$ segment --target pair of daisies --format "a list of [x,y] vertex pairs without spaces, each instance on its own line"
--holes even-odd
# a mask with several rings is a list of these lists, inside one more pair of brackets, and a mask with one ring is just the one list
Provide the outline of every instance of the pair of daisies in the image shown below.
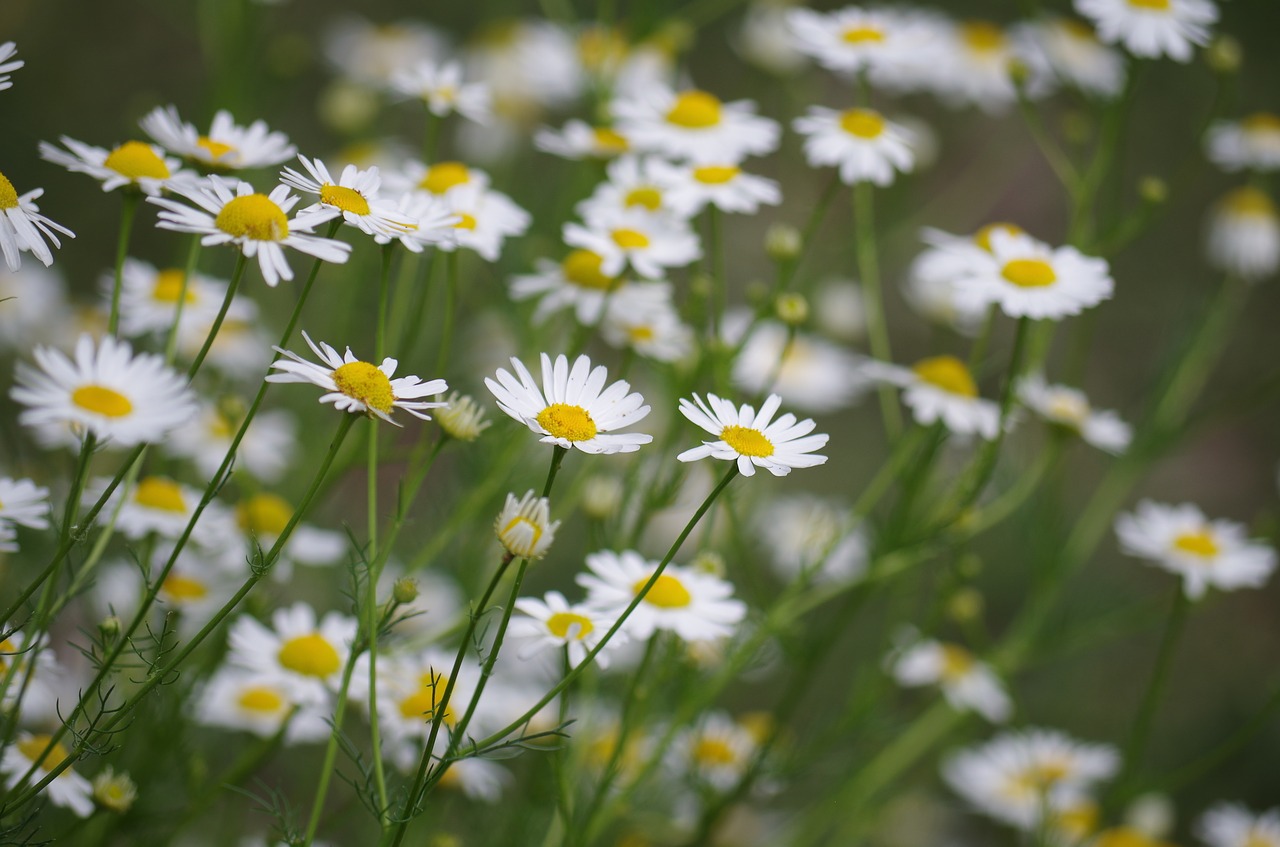
[[[1209,261],[1214,267],[1249,281],[1254,281],[1274,274],[1280,266],[1280,213],[1261,180],[1255,180],[1249,184],[1232,190],[1210,208],[1207,233],[1207,250]],[[1264,175],[1280,169],[1280,117],[1266,112],[1257,112],[1238,121],[1220,121],[1211,127],[1205,139],[1210,160],[1227,172],[1247,171]]]

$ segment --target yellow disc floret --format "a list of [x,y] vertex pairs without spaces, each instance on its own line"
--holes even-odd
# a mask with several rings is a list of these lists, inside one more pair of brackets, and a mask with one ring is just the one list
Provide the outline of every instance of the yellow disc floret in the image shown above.
[[616,229],[611,234],[612,238],[616,245],[624,250],[641,249],[647,248],[650,244],[650,240],[645,233],[631,229]]
[[197,141],[197,146],[205,151],[214,163],[223,164],[221,160],[229,154],[235,152],[235,147],[227,143],[215,140],[205,136],[200,136]]
[[762,432],[756,429],[735,425],[725,426],[721,433],[720,438],[732,449],[740,455],[751,457],[770,457],[775,451],[774,445]]
[[320,678],[327,677],[338,671],[341,665],[341,659],[337,651],[324,636],[318,633],[312,633],[287,640],[280,648],[277,658],[282,667],[302,675]]
[[1172,0],[1128,0],[1129,5],[1136,8],[1158,11],[1169,11]]
[[1207,559],[1218,555],[1220,548],[1211,532],[1206,528],[1193,532],[1180,534],[1174,539],[1173,546],[1181,552],[1190,554]]
[[161,157],[156,154],[151,146],[138,141],[128,141],[112,150],[107,156],[103,164],[107,167],[128,178],[132,181],[136,181],[140,178],[167,179],[171,176],[171,172]]
[[974,666],[974,658],[969,651],[957,645],[945,644],[940,647],[942,662],[941,675],[945,680],[954,681],[967,675]]
[[279,712],[285,705],[285,698],[275,689],[264,686],[252,686],[242,690],[237,700],[237,704],[243,709],[250,712],[271,713]]
[[181,487],[171,479],[155,476],[151,476],[143,479],[138,485],[133,497],[135,503],[148,508],[176,513],[185,513],[187,509],[186,503]]
[[[579,614],[570,612],[557,612],[550,616],[546,622],[547,629],[558,638],[567,638],[571,637],[575,640],[582,640],[593,632],[594,626],[589,618]],[[570,637],[570,631],[573,626],[577,628]]]
[[841,35],[841,39],[847,44],[884,43],[885,35],[880,29],[865,25],[846,28]]
[[465,164],[455,161],[444,161],[429,167],[426,173],[419,183],[419,188],[437,195],[446,193],[449,189],[467,183],[471,180],[471,174],[469,169]]
[[195,294],[188,285],[184,295],[184,284],[186,280],[186,275],[184,271],[179,269],[165,269],[157,273],[152,292],[152,299],[158,302],[167,303],[177,303],[181,297],[185,303],[192,303],[196,299]]
[[912,370],[922,381],[952,394],[972,398],[978,396],[978,389],[966,365],[955,357],[946,355],[924,359],[912,366]]
[[458,229],[473,231],[477,228],[477,222],[475,217],[466,213],[458,213],[459,220],[453,226]]
[[606,155],[614,155],[626,152],[630,148],[630,144],[625,137],[613,129],[605,127],[593,128],[593,136],[598,149]]
[[260,241],[282,241],[290,234],[287,218],[282,209],[265,194],[251,194],[234,198],[225,205],[214,220],[217,228],[230,235]]
[[274,494],[268,493],[258,493],[241,502],[237,508],[237,518],[240,528],[245,532],[260,536],[279,536],[284,530],[296,511],[286,500]]
[[1001,275],[1006,281],[1023,288],[1038,288],[1051,286],[1057,281],[1058,277],[1052,265],[1042,259],[1016,259],[1008,262],[1002,268]]
[[370,207],[365,197],[356,190],[342,186],[330,184],[323,184],[320,190],[320,199],[321,203],[364,217],[370,213]]
[[1265,112],[1257,112],[1242,119],[1241,124],[1245,132],[1272,133],[1280,134],[1280,116]]
[[987,252],[992,252],[991,238],[994,233],[1001,232],[1011,236],[1023,235],[1025,231],[1016,225],[1006,222],[994,222],[981,227],[973,236],[973,242]]
[[602,257],[591,251],[578,249],[570,252],[562,262],[561,267],[565,279],[572,284],[584,288],[599,290],[611,290],[617,281],[616,277],[608,276],[601,271]]
[[125,417],[133,411],[133,405],[129,399],[119,392],[101,385],[90,384],[77,388],[72,392],[71,399],[74,404],[85,410],[105,417],[114,418]]
[[722,739],[711,737],[704,737],[696,743],[692,752],[692,757],[699,765],[707,767],[728,766],[734,764],[738,758],[732,747]]
[[1273,218],[1277,215],[1275,207],[1268,195],[1259,189],[1250,186],[1246,186],[1231,192],[1223,199],[1223,205],[1228,212],[1235,215],[1248,217]]
[[656,211],[662,206],[662,194],[657,188],[650,186],[640,186],[629,191],[624,200],[624,205],[629,208],[642,207],[650,211]]
[[741,173],[741,169],[735,166],[702,166],[694,169],[692,175],[696,181],[706,184],[724,184],[730,182]]
[[63,745],[56,743],[51,746],[52,736],[48,734],[38,734],[26,739],[18,740],[15,745],[20,753],[30,762],[37,763],[42,770],[50,771],[69,757],[69,753]]
[[357,361],[345,364],[333,371],[332,378],[338,390],[342,393],[365,404],[369,408],[387,415],[392,411],[395,399],[390,380],[382,370],[370,363]]
[[553,403],[542,410],[536,417],[537,423],[550,435],[573,442],[586,441],[596,437],[598,429],[589,412],[581,406],[559,403]]
[[841,128],[849,134],[862,139],[873,139],[878,137],[884,132],[886,123],[883,117],[877,112],[873,110],[855,108],[846,111],[841,114],[839,121]]
[[976,52],[991,52],[999,49],[1005,44],[1005,37],[1001,28],[992,23],[984,21],[970,21],[962,24],[960,28],[962,38],[968,47]]
[[721,101],[710,93],[694,89],[679,94],[666,117],[668,122],[683,127],[693,129],[703,129],[718,125],[721,120]]
[[12,184],[4,174],[0,172],[0,209],[16,208],[19,204],[18,197],[16,190]]
[[162,584],[161,592],[167,599],[178,604],[194,602],[205,598],[208,594],[208,589],[205,584],[194,578],[175,573],[171,573]]
[[[692,596],[686,587],[676,577],[666,574],[661,574],[657,579],[652,587],[645,596],[645,603],[663,608],[683,608],[692,604]],[[648,582],[648,577],[635,582],[632,587],[633,593],[638,595]]]

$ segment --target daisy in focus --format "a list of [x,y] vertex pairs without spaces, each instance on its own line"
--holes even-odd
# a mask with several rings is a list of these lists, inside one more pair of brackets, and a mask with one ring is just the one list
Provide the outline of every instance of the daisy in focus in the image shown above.
[[890,671],[899,684],[906,687],[939,686],[951,707],[959,711],[975,711],[992,723],[1002,723],[1008,719],[1012,710],[1010,699],[999,678],[987,664],[978,660],[966,649],[960,645],[933,640],[913,638],[914,643],[910,643],[895,651],[889,658]]
[[11,40],[0,45],[0,91],[5,90],[12,87],[11,72],[22,68],[26,62],[22,60],[15,60],[16,52],[16,43]]
[[990,255],[961,272],[956,282],[957,301],[968,308],[983,308],[995,303],[1007,316],[1056,320],[1077,314],[1111,297],[1115,286],[1105,259],[1085,256],[1072,246],[1053,248],[1026,235],[997,229],[990,233]]
[[[5,748],[0,764],[0,772],[4,773],[6,786],[16,788],[28,771],[32,771],[28,785],[38,783],[70,757],[70,752],[60,743],[54,743],[51,735],[19,732],[14,742]],[[43,793],[53,805],[65,807],[78,817],[87,818],[93,813],[95,807],[92,797],[92,787],[88,780],[69,767],[64,770],[43,789]]]
[[651,411],[639,393],[631,392],[629,383],[620,380],[605,388],[607,369],[603,366],[592,367],[588,356],[579,356],[570,367],[567,357],[560,354],[554,361],[545,352],[541,356],[541,387],[522,362],[512,357],[515,376],[504,369],[497,370],[496,378],[486,378],[485,382],[503,412],[542,436],[541,442],[593,454],[630,453],[653,440],[649,434],[613,432],[642,420]]
[[1257,112],[1238,121],[1218,121],[1208,129],[1206,140],[1209,159],[1225,171],[1252,170],[1260,172],[1270,172],[1280,169],[1280,116],[1266,112]]
[[680,399],[680,411],[689,420],[716,437],[715,441],[704,441],[702,445],[683,452],[677,457],[679,461],[688,462],[708,457],[736,462],[738,471],[745,476],[753,476],[757,467],[764,468],[775,476],[785,476],[794,468],[812,467],[826,463],[827,457],[813,453],[827,444],[829,436],[825,434],[811,434],[817,425],[810,419],[800,421],[790,412],[774,419],[782,401],[780,395],[772,394],[765,399],[758,413],[749,403],[737,408],[732,402],[709,393],[705,401],[695,394],[692,402],[684,398]]
[[443,407],[445,402],[425,401],[418,399],[441,394],[449,389],[444,379],[436,379],[424,382],[417,376],[408,376],[391,379],[399,362],[389,356],[378,366],[357,359],[348,347],[342,356],[331,346],[322,342],[317,346],[304,331],[302,336],[322,364],[312,363],[289,351],[276,347],[276,351],[286,357],[272,363],[271,368],[281,372],[268,375],[265,381],[280,383],[310,383],[326,390],[318,402],[325,403],[332,402],[338,410],[359,414],[366,413],[398,426],[391,416],[395,409],[401,409],[422,420],[431,420],[422,410]]
[[754,103],[745,100],[726,103],[711,93],[698,89],[688,89],[678,92],[655,84],[642,96],[614,100],[612,107],[617,129],[638,151],[659,153],[678,160],[736,162],[750,155],[765,155],[776,149],[781,129],[775,121],[758,115]]
[[1209,847],[1280,847],[1280,808],[1273,808],[1256,814],[1240,803],[1218,803],[1202,815],[1195,827],[1198,838]]
[[1262,586],[1278,564],[1276,551],[1262,541],[1250,540],[1243,524],[1221,519],[1210,520],[1194,504],[1166,505],[1145,500],[1139,503],[1134,513],[1119,515],[1115,529],[1124,553],[1146,559],[1169,572],[1182,576],[1185,594],[1190,601],[1200,599],[1209,587],[1225,590]]
[[201,134],[194,125],[182,121],[175,106],[156,108],[140,121],[141,128],[166,150],[207,167],[226,170],[250,169],[278,165],[293,157],[297,151],[284,134],[270,130],[264,121],[259,120],[246,127],[238,126],[229,112],[221,110],[216,113],[208,134]]
[[796,132],[805,136],[804,151],[809,164],[814,167],[838,166],[841,180],[847,184],[869,181],[880,186],[890,185],[898,174],[911,172],[915,165],[915,134],[905,126],[888,120],[878,112],[870,109],[854,108],[842,112],[819,106],[811,106],[805,116],[795,119],[793,126]]
[[1195,46],[1204,46],[1209,42],[1212,25],[1218,20],[1219,11],[1213,0],[1074,0],[1076,11],[1093,21],[1101,41],[1108,43],[1121,43],[1133,55],[1146,58],[1159,58],[1162,54],[1182,63],[1190,61]]
[[18,271],[21,265],[20,252],[29,252],[46,267],[52,264],[52,253],[46,241],[51,242],[56,248],[61,246],[58,233],[74,239],[74,233],[41,214],[34,201],[43,195],[43,188],[37,188],[20,195],[6,176],[0,172],[0,250],[3,254],[8,269],[12,272]]
[[421,99],[433,116],[442,118],[454,111],[472,121],[483,124],[487,122],[492,113],[492,96],[488,85],[480,82],[464,83],[462,65],[455,61],[438,64],[428,61],[419,61],[409,67],[392,73],[388,85],[391,91],[405,98]]
[[174,181],[189,181],[195,179],[193,172],[181,170],[179,160],[165,157],[163,148],[137,141],[128,141],[108,150],[83,143],[63,135],[60,140],[70,153],[46,142],[41,142],[39,146],[41,157],[70,171],[87,174],[102,183],[102,190],[108,192],[121,187],[135,188],[153,197],[171,186]]
[[1000,427],[1000,410],[997,403],[980,397],[977,385],[966,364],[952,355],[925,358],[909,368],[875,361],[867,361],[862,368],[867,376],[902,388],[902,402],[911,410],[916,423],[927,426],[940,421],[952,432],[961,435],[977,435],[988,440],[995,439]]
[[1210,211],[1208,226],[1207,245],[1208,258],[1214,267],[1249,281],[1255,281],[1273,274],[1280,265],[1280,216],[1272,199],[1262,190],[1252,186],[1246,186],[1228,193]]
[[[560,592],[550,591],[541,599],[527,597],[516,600],[515,609],[522,614],[511,621],[509,636],[522,643],[517,655],[522,661],[548,650],[558,653],[567,647],[570,667],[575,667],[581,663],[589,651],[595,648],[615,621],[586,604],[570,604]],[[594,660],[599,667],[607,669],[610,651],[627,639],[621,629]]]
[[318,196],[320,201],[299,211],[299,217],[306,216],[310,228],[339,217],[347,224],[371,236],[398,237],[406,232],[416,221],[406,219],[378,197],[381,181],[377,167],[361,170],[350,164],[344,167],[339,179],[334,180],[324,163],[318,159],[309,159],[300,155],[298,159],[306,170],[307,176],[287,166],[280,175],[282,183],[304,193]]
[[1066,385],[1049,385],[1042,375],[1034,374],[1021,380],[1017,387],[1018,396],[1022,404],[1050,423],[1067,428],[1092,446],[1114,455],[1122,453],[1127,449],[1132,437],[1132,429],[1114,411],[1093,409],[1084,393]]

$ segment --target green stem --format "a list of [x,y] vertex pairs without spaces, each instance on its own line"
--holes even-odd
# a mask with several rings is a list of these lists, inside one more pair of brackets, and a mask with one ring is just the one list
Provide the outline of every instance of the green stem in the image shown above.
[[217,315],[200,350],[188,370],[188,379],[194,379],[215,340],[244,275],[247,258],[243,253],[238,253],[235,268],[223,302]]
[[455,250],[446,255],[446,277],[444,315],[444,322],[441,332],[441,338],[435,373],[443,374],[448,361],[452,340],[455,315],[455,301],[457,296],[459,251]]
[[[873,213],[874,205],[873,186],[867,181],[855,183],[852,191],[854,215],[855,245],[858,268],[866,310],[869,345],[873,356],[883,362],[892,363],[892,357],[881,288]],[[885,432],[891,440],[896,439],[903,426],[894,388],[883,382],[878,389]]]
[[366,592],[367,631],[369,662],[369,714],[374,772],[379,804],[379,817],[385,822],[385,817],[389,809],[382,755],[380,728],[377,710],[377,639],[379,624],[377,597],[377,587],[381,572],[381,563],[386,560],[379,552],[377,535],[378,527],[377,496],[378,466],[378,420],[370,416],[369,421],[367,482],[368,524],[369,543],[364,559],[368,563]]
[[381,254],[377,314],[375,352],[375,360],[380,362],[385,354],[386,345],[388,301],[390,277],[390,268],[395,240],[382,247]]
[[165,364],[172,364],[175,358],[179,336],[179,329],[182,315],[185,307],[191,279],[196,269],[201,248],[200,236],[197,234],[192,236],[184,269],[180,289],[175,307],[174,317],[166,339],[165,352]]
[[122,208],[114,270],[113,286],[108,324],[108,332],[115,337],[119,337],[119,324],[120,302],[123,278],[123,265],[127,255],[132,227],[142,195],[140,191],[130,187],[122,191]]
[[[335,767],[336,757],[347,705],[349,687],[357,659],[357,652],[353,645],[345,664],[337,698],[331,733],[327,744],[318,782],[303,842],[303,847],[310,847],[313,841],[321,819],[329,786]],[[373,755],[376,762],[381,758],[381,751],[375,747]]]

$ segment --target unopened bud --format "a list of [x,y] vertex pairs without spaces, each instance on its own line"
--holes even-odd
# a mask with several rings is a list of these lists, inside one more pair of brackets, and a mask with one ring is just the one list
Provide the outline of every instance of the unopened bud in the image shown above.
[[1013,59],[1008,62],[1007,68],[1010,79],[1016,88],[1020,90],[1025,87],[1031,76],[1031,70],[1026,63],[1019,59]]
[[809,316],[809,304],[804,295],[797,293],[785,293],[778,296],[775,302],[775,312],[781,321],[791,326],[799,326],[805,323]]
[[103,638],[108,641],[113,640],[119,634],[121,627],[121,621],[117,616],[111,615],[104,619],[99,624],[99,630]]
[[544,497],[537,497],[531,489],[519,500],[512,494],[508,494],[504,508],[495,521],[494,531],[503,547],[513,556],[534,559],[544,557],[553,540],[560,521],[550,521],[549,500]]
[[767,255],[776,262],[790,261],[796,258],[802,249],[803,243],[800,231],[794,226],[784,223],[775,223],[768,228],[765,238],[765,250]]
[[726,564],[722,556],[718,552],[708,550],[699,553],[689,565],[696,571],[720,578],[724,577],[726,573]]
[[1228,35],[1220,35],[1212,41],[1205,53],[1205,61],[1213,71],[1220,74],[1232,74],[1239,70],[1243,61],[1243,50],[1239,41]]
[[1164,839],[1172,832],[1176,819],[1176,810],[1174,804],[1167,795],[1156,793],[1148,793],[1135,798],[1126,809],[1124,817],[1127,824],[1151,839]]
[[1168,185],[1161,177],[1147,176],[1141,179],[1138,186],[1138,192],[1144,202],[1152,204],[1164,203],[1168,196]]
[[136,783],[125,773],[116,774],[109,765],[92,780],[93,798],[98,805],[111,811],[122,814],[128,811],[135,801],[137,794]]
[[696,274],[690,281],[690,290],[693,295],[698,298],[704,300],[710,296],[714,286],[714,282],[712,278],[705,274]]
[[623,495],[622,483],[617,477],[605,475],[593,475],[586,480],[583,490],[581,506],[586,515],[593,520],[604,521],[613,517],[621,506]]
[[982,594],[975,589],[967,588],[956,592],[948,601],[947,610],[951,619],[959,623],[974,621],[981,618],[984,610],[984,600]]
[[410,577],[404,577],[395,582],[392,589],[392,596],[395,603],[401,605],[405,605],[413,603],[419,595],[419,592],[417,580]]

